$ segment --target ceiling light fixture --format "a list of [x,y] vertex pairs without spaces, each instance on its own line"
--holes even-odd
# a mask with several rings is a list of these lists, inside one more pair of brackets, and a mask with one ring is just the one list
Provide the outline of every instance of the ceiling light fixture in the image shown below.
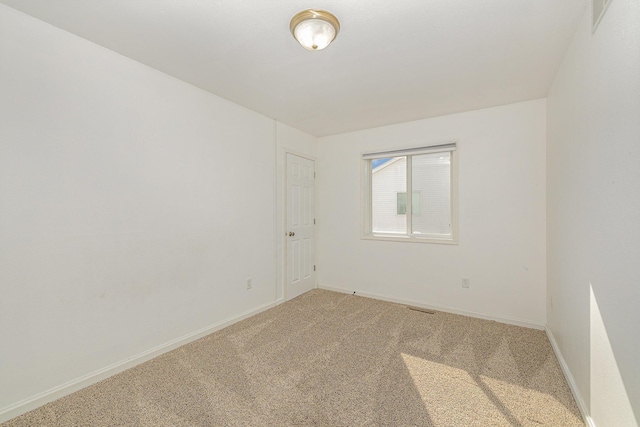
[[305,49],[314,51],[326,48],[336,37],[340,29],[340,24],[337,18],[332,14],[326,11],[309,9],[297,13],[292,19],[290,23],[290,30],[294,37]]

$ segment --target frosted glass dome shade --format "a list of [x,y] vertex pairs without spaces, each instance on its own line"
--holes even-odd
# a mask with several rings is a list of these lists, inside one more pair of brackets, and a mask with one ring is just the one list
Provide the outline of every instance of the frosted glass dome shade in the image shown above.
[[290,28],[293,35],[300,44],[307,50],[321,50],[327,47],[335,38],[339,30],[340,26],[337,18],[328,12],[316,10],[309,10],[298,13],[291,21]]

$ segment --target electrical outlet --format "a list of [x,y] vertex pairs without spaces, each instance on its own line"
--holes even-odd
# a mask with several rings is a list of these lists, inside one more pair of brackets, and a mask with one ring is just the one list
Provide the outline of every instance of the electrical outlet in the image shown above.
[[470,286],[470,279],[468,278],[463,277],[462,280],[462,287],[465,288],[469,288]]
[[246,288],[247,290],[252,289],[252,278],[248,278],[246,284]]

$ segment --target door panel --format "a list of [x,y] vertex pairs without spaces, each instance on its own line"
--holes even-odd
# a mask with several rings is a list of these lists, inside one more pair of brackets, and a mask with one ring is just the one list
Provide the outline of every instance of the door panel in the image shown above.
[[286,293],[287,299],[291,299],[315,287],[315,255],[314,192],[315,186],[314,161],[290,154],[287,154],[287,226],[286,230],[287,248],[287,286]]

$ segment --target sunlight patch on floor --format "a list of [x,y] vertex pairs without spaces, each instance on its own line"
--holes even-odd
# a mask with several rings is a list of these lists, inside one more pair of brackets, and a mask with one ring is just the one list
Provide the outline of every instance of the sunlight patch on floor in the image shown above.
[[[550,395],[482,375],[471,374],[463,370],[402,353],[401,356],[428,411],[430,416],[436,425],[463,425],[522,426],[546,424],[550,421],[558,418],[558,413],[567,412],[563,405]],[[581,420],[570,416],[563,425],[583,425]]]

